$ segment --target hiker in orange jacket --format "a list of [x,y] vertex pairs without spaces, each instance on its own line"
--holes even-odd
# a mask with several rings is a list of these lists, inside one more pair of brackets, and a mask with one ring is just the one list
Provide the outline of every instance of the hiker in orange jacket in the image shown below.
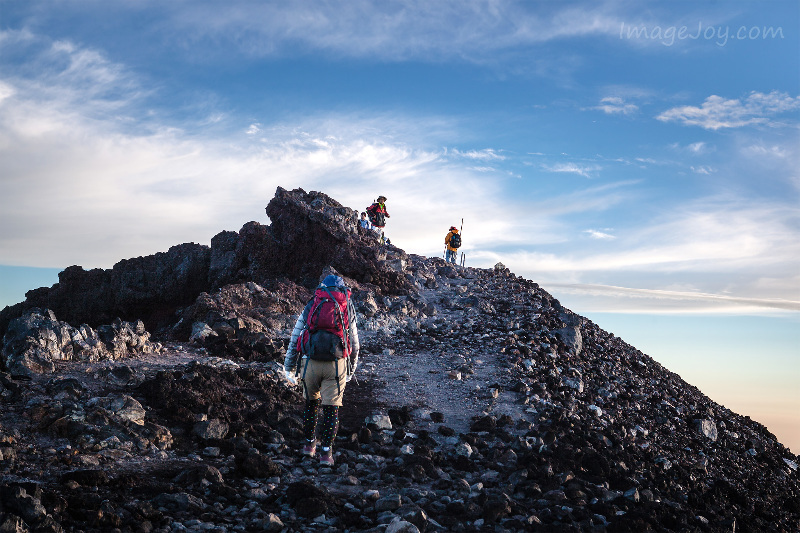
[[446,252],[446,261],[456,264],[457,250],[461,245],[461,238],[459,234],[459,230],[455,226],[451,226],[448,233],[445,238]]

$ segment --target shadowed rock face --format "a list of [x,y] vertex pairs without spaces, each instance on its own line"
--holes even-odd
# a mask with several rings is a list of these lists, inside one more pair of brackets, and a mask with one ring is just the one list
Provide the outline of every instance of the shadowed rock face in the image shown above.
[[127,320],[144,320],[149,327],[172,320],[176,309],[193,301],[199,292],[206,289],[210,254],[209,247],[191,243],[171,247],[167,252],[120,261],[109,270],[95,269],[87,271],[79,266],[72,266],[59,273],[59,282],[49,288],[40,288],[28,292],[24,302],[5,308],[0,314],[0,335],[5,333],[9,321],[21,315],[26,310],[36,307],[50,309],[61,319],[71,324],[87,324],[93,327],[110,323],[117,317]]

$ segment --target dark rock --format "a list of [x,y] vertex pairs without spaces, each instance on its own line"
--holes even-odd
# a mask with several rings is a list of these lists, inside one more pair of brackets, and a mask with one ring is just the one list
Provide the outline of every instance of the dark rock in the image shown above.
[[471,426],[471,430],[477,432],[484,431],[491,432],[495,430],[497,426],[497,419],[490,415],[486,415],[475,420]]
[[270,459],[270,458],[259,453],[255,449],[251,449],[246,455],[236,455],[236,464],[237,472],[244,477],[253,478],[267,478],[281,475],[281,467]]
[[61,477],[62,482],[74,481],[83,486],[87,486],[92,487],[107,484],[109,480],[108,476],[104,470],[82,469],[84,470],[77,470],[64,473]]
[[313,518],[329,512],[334,503],[332,498],[328,491],[322,487],[313,484],[306,481],[301,481],[290,484],[286,492],[286,496],[289,503],[295,510],[299,516],[307,518]]

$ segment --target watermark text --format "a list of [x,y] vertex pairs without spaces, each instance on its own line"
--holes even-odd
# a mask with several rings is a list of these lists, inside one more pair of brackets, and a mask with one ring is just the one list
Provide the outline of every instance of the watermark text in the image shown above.
[[783,28],[770,26],[741,26],[737,28],[732,28],[728,26],[704,26],[702,22],[698,23],[696,27],[682,26],[648,26],[643,24],[635,25],[627,25],[623,22],[620,29],[620,39],[640,39],[658,42],[665,46],[672,46],[676,41],[691,40],[699,40],[712,41],[719,46],[724,46],[730,41],[734,41],[778,39],[784,39]]

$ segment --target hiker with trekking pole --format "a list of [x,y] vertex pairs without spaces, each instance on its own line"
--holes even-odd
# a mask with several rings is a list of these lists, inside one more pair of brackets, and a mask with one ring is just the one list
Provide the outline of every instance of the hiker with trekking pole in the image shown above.
[[[461,245],[461,239],[460,230],[454,226],[451,226],[448,233],[445,238],[445,260],[453,264],[456,264],[456,258],[458,253],[458,249]],[[463,217],[462,220],[462,224],[461,228],[463,229]]]

